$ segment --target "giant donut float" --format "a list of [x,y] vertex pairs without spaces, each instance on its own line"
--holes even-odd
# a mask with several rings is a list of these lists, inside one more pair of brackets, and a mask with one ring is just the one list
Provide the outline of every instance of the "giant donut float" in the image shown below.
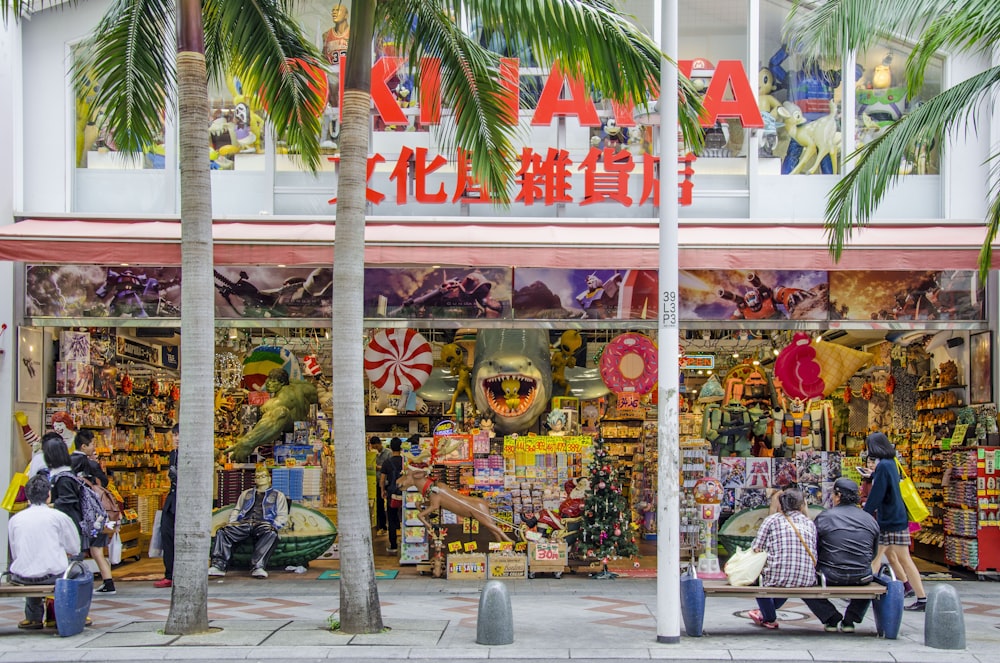
[[605,347],[600,360],[600,374],[606,386],[614,393],[634,393],[645,394],[652,390],[658,379],[658,355],[656,347],[652,340],[641,334],[631,332],[617,336]]
[[368,379],[379,389],[391,395],[400,395],[402,386],[408,386],[410,391],[415,391],[421,387],[429,376],[433,367],[433,355],[431,346],[421,334],[411,329],[382,329],[375,333],[364,352],[364,366]]

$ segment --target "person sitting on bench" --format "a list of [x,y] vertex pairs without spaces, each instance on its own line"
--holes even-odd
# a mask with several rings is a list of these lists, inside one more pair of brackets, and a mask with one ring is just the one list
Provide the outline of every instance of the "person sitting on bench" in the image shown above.
[[251,577],[265,580],[269,575],[265,568],[278,543],[278,531],[288,522],[289,508],[285,495],[272,487],[270,474],[265,466],[258,466],[255,475],[255,488],[246,489],[240,496],[230,516],[229,523],[216,531],[208,576],[224,576],[234,547],[248,538],[253,540],[253,551],[251,559]]
[[[871,565],[878,551],[879,526],[875,518],[859,507],[859,487],[855,481],[842,476],[834,483],[832,498],[834,506],[818,514],[814,521],[818,536],[817,572],[825,574],[827,586],[868,585],[873,579]],[[842,631],[848,633],[854,632],[854,625],[862,621],[870,603],[870,599],[851,599],[842,617],[828,598],[804,599],[807,605],[824,624],[826,632]]]
[[[69,557],[80,554],[80,534],[72,520],[64,513],[48,506],[50,487],[48,479],[45,475],[35,475],[26,483],[25,492],[29,505],[26,509],[12,516],[8,524],[8,538],[12,562],[9,568],[11,583],[21,585],[53,585],[56,579],[64,575],[70,563]],[[44,607],[42,597],[25,597],[25,619],[18,624],[18,628],[28,630],[38,630],[43,628]],[[78,565],[74,567],[76,575],[83,574],[83,569]]]

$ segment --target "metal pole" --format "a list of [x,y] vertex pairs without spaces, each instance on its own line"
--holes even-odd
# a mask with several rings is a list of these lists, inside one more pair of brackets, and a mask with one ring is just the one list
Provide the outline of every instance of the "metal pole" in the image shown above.
[[[660,187],[659,246],[658,384],[657,545],[657,642],[675,644],[680,642],[679,438],[678,403],[679,379],[678,226],[678,191],[676,174],[678,162],[678,74],[676,66],[664,59],[661,64],[659,109],[660,113],[660,162],[659,183]],[[661,0],[661,50],[676,63],[678,56],[678,0]]]

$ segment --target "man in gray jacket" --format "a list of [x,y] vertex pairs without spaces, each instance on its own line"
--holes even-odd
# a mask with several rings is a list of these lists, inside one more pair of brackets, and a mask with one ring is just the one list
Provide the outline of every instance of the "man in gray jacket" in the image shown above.
[[[816,570],[826,576],[827,585],[834,586],[867,585],[872,581],[871,564],[877,553],[879,530],[878,522],[869,514],[859,507],[859,489],[857,483],[843,476],[835,481],[832,496],[834,507],[820,513],[815,519],[818,541],[818,556]],[[854,632],[855,625],[862,621],[870,603],[869,599],[852,599],[842,616],[828,599],[808,599],[804,602],[824,624],[827,632],[835,632],[839,630],[847,633]]]

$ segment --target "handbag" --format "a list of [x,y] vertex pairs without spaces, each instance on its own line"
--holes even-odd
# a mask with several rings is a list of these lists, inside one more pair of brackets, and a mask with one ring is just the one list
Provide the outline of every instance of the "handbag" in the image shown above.
[[109,542],[109,560],[112,565],[119,564],[122,558],[122,547],[123,547],[119,532],[115,530]]
[[916,523],[921,522],[928,517],[930,513],[928,508],[923,501],[912,479],[906,473],[897,455],[895,459],[900,476],[900,481],[899,486],[901,495],[907,511],[909,521]]
[[162,541],[160,527],[162,516],[162,510],[158,510],[155,515],[152,530],[150,534],[150,540],[147,555],[151,558],[163,556]]
[[27,483],[28,479],[27,473],[29,469],[30,465],[22,472],[18,472],[13,475],[5,493],[1,506],[4,509],[12,513],[21,510],[26,504],[26,498],[23,490]]
[[757,552],[749,548],[745,550],[738,547],[736,551],[727,562],[724,568],[725,573],[731,586],[748,586],[754,584],[760,575],[765,565],[768,555],[766,551]]

